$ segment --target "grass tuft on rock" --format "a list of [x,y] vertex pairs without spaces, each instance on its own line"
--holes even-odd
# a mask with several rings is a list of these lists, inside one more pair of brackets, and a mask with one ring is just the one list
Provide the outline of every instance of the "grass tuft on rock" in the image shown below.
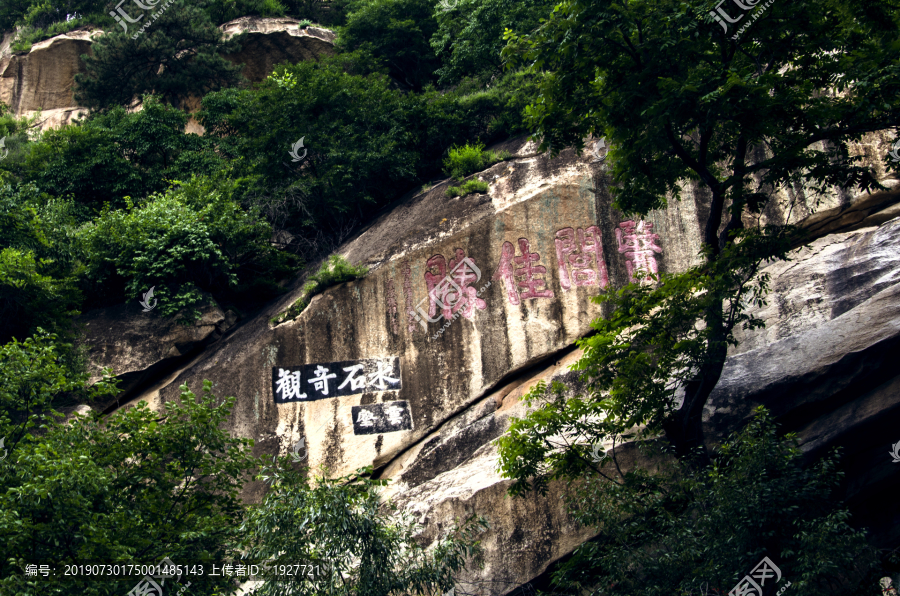
[[270,322],[276,325],[295,318],[303,311],[310,302],[312,297],[330,287],[346,282],[363,278],[368,272],[368,268],[364,266],[354,266],[342,256],[335,254],[325,260],[317,273],[312,274],[303,288],[304,293],[284,312],[273,318]]

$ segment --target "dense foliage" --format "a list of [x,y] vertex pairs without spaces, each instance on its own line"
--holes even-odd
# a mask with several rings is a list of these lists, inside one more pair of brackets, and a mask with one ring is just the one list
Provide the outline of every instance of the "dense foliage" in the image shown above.
[[[238,498],[243,474],[256,464],[250,454],[251,440],[232,438],[219,428],[233,407],[234,397],[221,401],[212,396],[208,380],[200,400],[183,385],[180,402],[166,402],[164,412],[150,411],[145,402],[105,419],[97,413],[62,423],[44,417],[40,433],[28,433],[12,446],[0,472],[0,581],[3,593],[30,594],[123,594],[137,584],[136,578],[101,582],[85,577],[48,586],[46,579],[26,576],[26,563],[142,562],[155,564],[167,556],[174,561],[218,561],[237,554],[231,545],[244,511]],[[218,583],[223,589],[235,580],[228,578]],[[2,372],[12,372],[1,361]],[[46,391],[57,390],[47,382]]]
[[381,501],[377,489],[387,482],[369,479],[372,468],[359,469],[356,474],[340,478],[316,476],[312,483],[307,476],[292,469],[285,458],[263,469],[260,476],[271,485],[262,504],[251,509],[242,529],[246,538],[243,545],[248,558],[289,564],[303,561],[316,566],[316,571],[300,582],[268,582],[255,592],[263,596],[311,595],[332,596],[378,596],[392,594],[442,594],[454,586],[453,574],[463,568],[466,559],[480,560],[481,548],[476,535],[487,527],[483,519],[472,518],[453,528],[427,552],[414,540],[418,527],[407,515],[400,514],[395,505]]
[[129,17],[139,22],[129,24],[122,18],[118,21],[124,30],[107,31],[92,43],[91,54],[82,56],[86,72],[76,74],[76,101],[88,107],[101,108],[128,104],[145,93],[153,93],[182,108],[190,97],[201,97],[211,91],[235,85],[241,80],[241,66],[231,63],[223,55],[239,50],[243,34],[228,39],[203,9],[205,0],[186,4],[177,2],[164,8],[160,7],[151,20],[145,12]]
[[93,221],[81,228],[78,234],[87,262],[83,279],[90,296],[101,302],[119,302],[124,298],[136,300],[152,286],[159,301],[159,315],[170,316],[188,308],[192,318],[200,315],[196,308],[206,302],[206,295],[211,294],[224,303],[244,292],[251,300],[264,300],[278,293],[279,289],[272,277],[290,274],[293,258],[271,245],[271,228],[264,222],[248,213],[228,197],[228,189],[218,188],[209,179],[196,179],[158,195],[152,195],[142,204],[115,211],[105,210]]
[[[850,513],[829,497],[842,478],[836,455],[824,458],[812,467],[803,468],[803,456],[792,435],[780,437],[769,413],[760,409],[753,420],[715,451],[712,465],[695,469],[671,457],[654,475],[638,468],[624,473],[608,458],[599,474],[583,480],[568,503],[579,523],[604,530],[601,537],[582,545],[554,574],[553,583],[565,593],[617,596],[663,596],[697,594],[727,595],[765,556],[782,572],[776,589],[790,585],[790,593],[809,596],[871,594],[877,581],[877,555],[866,543],[863,533],[849,526]],[[775,577],[764,584],[768,594]]]
[[31,181],[44,192],[57,196],[72,196],[77,202],[97,208],[108,202],[115,206],[124,206],[124,196],[137,198],[165,190],[170,179],[188,179],[193,175],[211,175],[224,168],[224,161],[215,153],[215,145],[207,138],[183,133],[189,115],[162,103],[156,96],[145,96],[141,111],[130,113],[120,106],[76,125],[45,131],[39,143],[33,143],[22,164],[0,162],[0,167],[20,174],[24,180]]
[[[13,51],[78,27],[102,27],[74,91],[93,112],[82,121],[41,133],[0,104],[0,445],[10,454],[0,466],[0,590],[5,593],[124,594],[134,583],[96,582],[45,585],[22,574],[26,561],[195,560],[240,556],[321,560],[329,573],[299,587],[300,593],[373,594],[447,591],[467,557],[478,554],[477,519],[462,524],[426,553],[414,542],[415,526],[379,500],[369,471],[331,481],[276,461],[262,469],[270,488],[262,504],[246,509],[236,496],[262,462],[249,456],[250,442],[231,438],[220,429],[234,402],[182,390],[181,399],[154,413],[144,404],[106,417],[96,413],[59,424],[56,413],[82,403],[105,408],[117,391],[107,378],[90,387],[72,316],[81,310],[135,302],[152,288],[160,305],[145,316],[192,320],[206,303],[251,312],[280,292],[304,261],[318,261],[402,195],[448,174],[461,180],[506,157],[484,146],[535,130],[545,149],[580,148],[586,135],[606,136],[617,207],[638,214],[677,198],[685,180],[697,182],[710,203],[704,213],[704,264],[680,275],[663,275],[656,286],[633,284],[597,298],[607,316],[594,322],[595,334],[579,342],[588,394],[564,399],[560,386],[540,387],[529,397],[540,405],[499,441],[501,466],[515,493],[544,488],[551,477],[576,479],[574,514],[610,533],[582,548],[557,576],[559,586],[612,594],[674,594],[706,583],[724,591],[764,553],[777,559],[799,591],[829,590],[818,581],[828,573],[851,594],[859,578],[848,573],[853,556],[863,578],[869,563],[859,535],[847,529],[847,514],[827,502],[833,458],[804,471],[789,440],[777,439],[765,414],[720,451],[689,458],[702,440],[698,419],[738,328],[760,325],[744,308],[764,301],[767,279],[755,276],[765,258],[783,258],[795,238],[789,229],[750,228],[778,188],[880,188],[872,174],[849,156],[848,146],[866,132],[895,126],[900,103],[897,6],[853,0],[776,2],[740,36],[728,38],[708,16],[716,0],[553,0],[226,0],[122,5],[134,22],[116,21],[100,0],[6,0],[0,4],[0,31],[17,28]],[[242,38],[224,39],[218,25],[244,15],[284,16],[335,26],[337,55],[278,67],[263,83],[249,85],[224,55],[238,51]],[[628,434],[644,427],[643,439],[664,431],[682,459],[660,476],[634,470],[600,483],[586,446]],[[366,273],[334,255],[310,278],[305,294],[280,319],[298,314],[313,294]],[[485,182],[473,178],[448,189],[450,196],[488,190]],[[197,101],[204,136],[183,133]],[[266,584],[262,591],[278,595],[297,585]],[[235,585],[207,585],[211,594],[233,593]]]

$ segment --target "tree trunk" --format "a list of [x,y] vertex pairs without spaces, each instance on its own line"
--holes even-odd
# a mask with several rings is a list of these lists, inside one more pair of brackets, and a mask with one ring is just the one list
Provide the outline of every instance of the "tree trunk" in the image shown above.
[[[666,435],[675,448],[677,456],[683,457],[701,447],[699,454],[702,463],[708,463],[709,459],[704,446],[702,423],[703,409],[721,376],[727,353],[726,333],[723,312],[723,299],[714,300],[705,313],[704,320],[710,334],[703,364],[694,378],[685,385],[685,396],[683,405],[663,426]],[[719,257],[722,248],[718,232],[724,212],[725,197],[719,188],[712,188],[713,196],[710,207],[710,214],[704,230],[704,243],[709,247],[708,262],[712,262]]]
[[[717,300],[707,311],[705,318],[710,334],[703,366],[685,388],[685,396],[683,405],[664,426],[667,437],[674,447],[678,456],[683,457],[700,447],[704,447],[702,420],[703,409],[721,376],[727,352],[722,306],[723,300]],[[700,450],[701,463],[708,463],[708,456],[704,449]]]

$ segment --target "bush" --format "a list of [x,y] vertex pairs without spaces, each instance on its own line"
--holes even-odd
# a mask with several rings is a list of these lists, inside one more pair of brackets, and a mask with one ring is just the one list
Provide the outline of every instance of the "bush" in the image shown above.
[[[250,453],[253,440],[233,438],[219,427],[229,418],[235,398],[218,399],[210,393],[211,382],[204,380],[204,393],[199,399],[183,385],[180,400],[166,401],[161,412],[150,409],[145,402],[105,418],[98,413],[80,417],[66,424],[47,424],[40,436],[27,436],[9,449],[8,459],[0,470],[0,537],[5,555],[0,562],[0,591],[4,594],[44,594],[110,596],[126,593],[139,583],[139,576],[120,580],[83,577],[47,588],[45,578],[26,576],[25,564],[41,562],[60,566],[88,561],[157,564],[167,555],[173,563],[215,563],[242,555],[230,547],[245,513],[239,497],[245,475],[258,465]],[[233,578],[207,578],[206,593],[234,593],[236,586]]]
[[803,468],[803,455],[792,433],[780,438],[771,415],[761,407],[753,420],[718,449],[711,465],[698,467],[669,458],[657,474],[638,469],[622,474],[611,463],[601,469],[610,476],[602,479],[595,474],[581,479],[569,504],[577,521],[602,531],[598,539],[585,543],[554,574],[553,583],[573,594],[594,588],[612,596],[665,596],[694,593],[725,594],[767,555],[783,573],[779,588],[790,582],[790,593],[805,596],[872,594],[876,587],[877,553],[865,543],[864,533],[849,526],[850,514],[830,496],[842,479],[835,453],[809,468]]
[[496,152],[492,151],[484,151],[484,146],[481,142],[473,145],[467,143],[463,146],[458,147],[454,146],[450,149],[448,158],[444,162],[445,171],[454,178],[461,179],[471,174],[485,169],[491,165],[509,158],[511,154],[507,151]]
[[145,96],[142,110],[130,114],[121,106],[80,123],[45,132],[41,142],[32,144],[22,172],[23,179],[33,182],[43,191],[56,196],[72,195],[79,203],[96,206],[108,202],[117,207],[124,206],[124,196],[140,197],[165,190],[167,179],[188,179],[192,174],[210,175],[223,169],[222,159],[214,153],[213,140],[183,132],[189,115],[162,103],[155,96]]
[[[115,393],[115,387],[106,379],[87,387],[88,374],[66,366],[67,357],[71,350],[71,346],[60,341],[57,335],[38,329],[33,336],[21,341],[14,340],[0,347],[0,437],[5,438],[5,448],[12,451],[19,441],[31,439],[28,434],[52,408],[78,403],[88,402],[101,397],[107,397]],[[5,557],[0,564],[5,563]]]
[[39,324],[55,330],[67,330],[69,326],[69,319],[76,314],[80,296],[70,279],[57,279],[40,272],[50,264],[45,261],[36,261],[33,252],[4,247],[0,253],[0,343],[5,343],[14,338],[22,340],[34,333]]
[[[413,186],[420,163],[416,134],[411,123],[418,115],[419,100],[392,88],[389,79],[383,75],[362,76],[346,72],[355,68],[355,60],[365,57],[344,55],[279,68],[258,90],[230,89],[204,97],[201,121],[211,138],[218,137],[220,153],[234,158],[236,177],[241,177],[236,196],[243,204],[257,206],[276,229],[288,231],[297,241],[291,248],[313,259],[334,250],[369,213],[396,197],[398,189]],[[294,161],[289,153],[300,138],[304,138],[301,161]]]
[[438,27],[433,15],[435,3],[430,0],[358,0],[351,3],[346,25],[339,29],[337,47],[339,51],[361,50],[370,53],[385,64],[389,69],[391,77],[416,90],[420,90],[426,85],[435,81],[434,71],[441,65],[430,45],[430,39]]
[[303,289],[304,294],[286,311],[271,320],[275,325],[286,320],[296,318],[306,308],[313,296],[322,292],[328,288],[345,282],[363,278],[368,272],[367,266],[352,266],[342,255],[332,255],[322,264],[318,272],[310,275]]
[[435,12],[437,27],[430,41],[433,51],[440,59],[441,65],[435,73],[441,85],[457,84],[469,77],[477,79],[479,83],[493,86],[502,74],[503,61],[500,52],[505,47],[504,31],[508,29],[517,33],[528,33],[538,26],[541,20],[547,18],[553,10],[555,2],[551,0],[460,0],[455,10]]
[[[240,284],[252,284],[266,278],[276,279],[289,273],[295,260],[271,246],[271,226],[242,208],[228,197],[230,187],[219,188],[209,179],[193,179],[190,183],[150,197],[136,207],[130,204],[123,210],[107,210],[80,231],[79,236],[88,266],[84,279],[93,299],[115,303],[123,298],[136,299],[153,286],[159,302],[156,312],[167,317],[186,308],[185,322],[200,317],[198,307],[208,301],[207,293],[219,298],[233,297],[240,292]],[[271,281],[269,294],[255,297],[264,300],[275,292]]]
[[241,545],[250,558],[269,560],[273,565],[302,560],[317,566],[316,575],[288,588],[283,581],[266,582],[254,592],[262,596],[281,596],[289,594],[315,594],[321,596],[382,596],[390,594],[434,594],[449,591],[453,586],[453,574],[463,568],[467,556],[480,563],[482,549],[475,537],[488,526],[483,518],[472,518],[449,529],[448,534],[426,551],[414,539],[421,530],[408,515],[399,515],[395,504],[382,502],[377,491],[388,481],[370,479],[372,467],[364,468],[347,477],[328,479],[326,470],[311,483],[306,470],[293,471],[285,458],[264,469],[259,477],[272,485],[262,504],[252,508],[242,529],[245,539]]
[[460,187],[453,186],[449,186],[446,191],[447,197],[465,196],[472,193],[485,193],[489,188],[488,183],[475,179],[464,182]]

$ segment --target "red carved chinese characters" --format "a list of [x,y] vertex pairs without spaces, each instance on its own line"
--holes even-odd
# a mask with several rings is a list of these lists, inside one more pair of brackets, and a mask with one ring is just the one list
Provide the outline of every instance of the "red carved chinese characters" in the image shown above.
[[587,286],[598,285],[602,288],[606,288],[609,282],[607,269],[603,254],[601,230],[595,226],[589,226],[587,230],[581,229],[565,228],[557,231],[555,241],[560,279],[560,285],[565,292],[572,288],[573,281],[575,286]]
[[458,311],[463,316],[471,320],[474,316],[474,308],[483,310],[487,307],[485,301],[477,296],[476,288],[470,286],[481,278],[481,273],[472,259],[467,257],[462,249],[456,248],[455,258],[451,259],[448,274],[446,260],[443,255],[435,255],[428,259],[424,276],[428,290],[429,306],[428,319],[435,319],[439,309],[445,318],[449,318]]
[[[518,243],[521,256],[515,256],[515,249],[509,241],[503,243],[500,264],[492,279],[504,281],[509,301],[513,305],[519,304],[520,299],[541,298],[554,298],[554,292],[546,287],[546,278],[536,278],[535,275],[546,275],[546,267],[533,264],[540,260],[540,254],[529,252],[529,241],[525,238],[519,238]],[[515,278],[525,278],[520,281]],[[514,268],[514,264],[520,266]]]
[[653,281],[649,274],[658,274],[658,267],[654,253],[660,254],[663,250],[658,245],[659,235],[652,232],[653,224],[642,220],[636,224],[632,219],[619,224],[621,229],[616,229],[616,237],[618,245],[618,251],[625,254],[627,271],[632,281],[640,281],[634,276],[641,270],[645,275],[641,282]]

